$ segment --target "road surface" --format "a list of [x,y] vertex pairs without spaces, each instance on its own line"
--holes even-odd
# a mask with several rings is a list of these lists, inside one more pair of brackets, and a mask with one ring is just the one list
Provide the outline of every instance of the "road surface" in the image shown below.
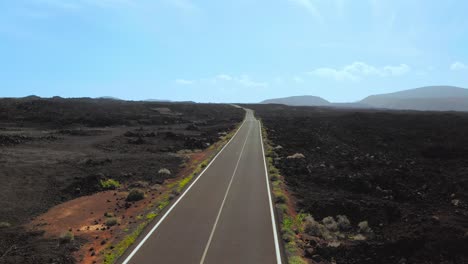
[[245,121],[231,141],[223,148],[206,169],[187,189],[162,217],[156,221],[150,231],[145,235],[121,258],[120,263],[127,264],[153,264],[157,263],[170,264],[200,263],[213,264],[246,264],[250,263],[257,264],[267,263],[272,264],[282,262],[266,169],[261,138],[260,123],[254,117],[251,110],[246,110],[246,116]]

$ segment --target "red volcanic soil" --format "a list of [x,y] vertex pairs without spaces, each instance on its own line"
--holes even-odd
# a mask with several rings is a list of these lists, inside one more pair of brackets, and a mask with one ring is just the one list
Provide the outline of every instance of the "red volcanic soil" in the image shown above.
[[[144,221],[147,214],[161,198],[161,194],[172,191],[167,187],[174,181],[185,177],[192,173],[194,169],[202,162],[208,159],[217,152],[217,147],[222,145],[222,142],[217,142],[213,147],[203,151],[185,154],[188,160],[183,168],[175,178],[165,180],[163,184],[158,184],[151,186],[145,188],[141,186],[139,188],[145,191],[146,198],[140,201],[134,202],[126,202],[129,188],[121,188],[118,190],[99,192],[88,196],[84,196],[58,205],[52,208],[47,212],[35,218],[32,222],[28,224],[28,229],[44,231],[44,238],[56,239],[62,235],[67,230],[74,233],[82,242],[80,247],[74,254],[75,258],[79,263],[86,264],[101,262],[103,257],[100,253],[108,247],[118,241]],[[118,219],[118,225],[110,227],[106,226],[107,214],[110,213]]]
[[[133,221],[142,207],[164,191],[163,183],[169,183],[184,174],[184,164],[189,164],[192,156],[181,153],[196,153],[205,150],[219,140],[222,133],[230,131],[243,119],[244,111],[227,105],[133,102],[87,99],[45,99],[27,98],[23,99],[0,99],[0,191],[0,263],[73,263],[82,256],[88,255],[111,242],[110,235]],[[125,204],[124,197],[129,186],[141,186],[147,193],[147,199],[135,203],[124,210]],[[120,221],[121,227],[115,226],[105,230],[95,230],[102,227],[104,213],[111,211],[126,219]],[[71,229],[76,237],[71,243],[58,244],[57,236]],[[106,191],[100,182],[109,179],[119,181],[123,186],[114,191]],[[80,246],[91,241],[94,250],[83,252]],[[167,168],[172,174],[158,173],[161,168]]]
[[[468,263],[468,113],[444,112],[343,110],[329,108],[293,107],[278,105],[249,105],[263,121],[270,141],[276,145],[274,163],[284,177],[288,187],[297,200],[296,205],[297,210],[310,214],[320,223],[324,217],[346,215],[351,223],[350,231],[335,238],[340,243],[317,243],[316,234],[304,232],[303,252],[311,263]],[[367,220],[372,231],[364,237],[348,235],[358,233],[358,223]],[[304,158],[286,158],[296,153],[304,154]]]

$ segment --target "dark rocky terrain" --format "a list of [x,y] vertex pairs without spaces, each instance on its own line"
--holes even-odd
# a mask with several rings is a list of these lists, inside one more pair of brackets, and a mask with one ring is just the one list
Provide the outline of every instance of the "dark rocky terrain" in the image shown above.
[[[317,221],[329,216],[339,219],[338,215],[345,215],[351,223],[350,230],[342,233],[337,232],[332,241],[312,236],[307,230],[301,235],[304,239],[303,248],[307,257],[314,263],[369,263],[468,263],[468,114],[449,112],[433,112],[346,110],[306,107],[291,107],[279,105],[249,105],[263,121],[270,139],[275,145],[275,166],[280,169],[290,190],[296,199],[296,211],[311,214]],[[359,230],[367,232],[364,236],[348,235]],[[356,226],[363,221],[368,221],[369,228]],[[335,231],[331,225],[330,230]]]
[[[112,179],[124,184],[139,181],[162,184],[165,179],[176,176],[186,160],[177,153],[204,149],[219,140],[220,135],[234,128],[244,117],[244,111],[229,105],[215,104],[194,104],[147,102],[130,102],[106,99],[65,99],[59,98],[43,99],[35,97],[18,99],[0,99],[0,203],[0,263],[73,263],[70,251],[76,249],[77,245],[69,244],[65,247],[59,247],[56,240],[48,240],[43,238],[41,233],[27,231],[22,227],[34,217],[61,203],[78,197],[103,191],[101,180]],[[168,169],[172,174],[157,173],[163,168]]]

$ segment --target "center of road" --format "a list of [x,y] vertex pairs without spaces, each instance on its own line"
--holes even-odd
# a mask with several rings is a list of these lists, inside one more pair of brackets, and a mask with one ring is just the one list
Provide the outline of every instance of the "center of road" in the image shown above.
[[206,256],[212,240],[214,234],[220,217],[224,207],[225,202],[230,190],[232,183],[237,171],[243,153],[247,142],[248,141],[251,129],[251,126],[250,126],[245,140],[242,147],[240,154],[235,167],[234,171],[232,175],[228,186],[221,205],[219,210],[214,224],[211,232],[206,246],[204,252],[200,261],[200,264],[204,264]]

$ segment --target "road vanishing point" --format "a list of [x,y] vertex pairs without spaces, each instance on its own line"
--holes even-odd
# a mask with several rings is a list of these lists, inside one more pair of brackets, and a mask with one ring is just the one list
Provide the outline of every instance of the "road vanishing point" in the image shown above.
[[261,123],[255,119],[251,110],[247,109],[245,119],[241,126],[236,133],[204,170],[179,197],[159,219],[155,220],[141,237],[120,259],[119,263],[126,264],[153,264],[157,263],[168,264],[221,264],[264,264],[282,264],[282,259],[267,172],[261,133]]

